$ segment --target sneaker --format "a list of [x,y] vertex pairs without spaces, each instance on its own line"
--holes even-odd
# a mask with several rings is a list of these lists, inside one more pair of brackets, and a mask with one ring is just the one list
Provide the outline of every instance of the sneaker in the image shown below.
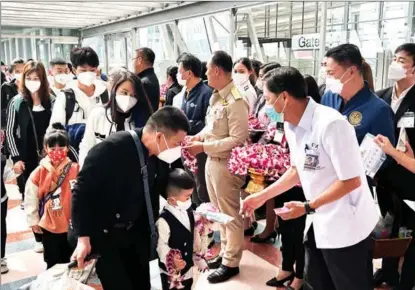
[[26,209],[24,207],[24,203],[21,203],[20,207],[22,211],[23,210]]
[[5,273],[9,272],[9,267],[8,269],[7,263],[5,258],[1,258],[1,274],[5,274]]
[[34,251],[37,253],[42,253],[44,249],[43,246],[42,242],[35,242]]

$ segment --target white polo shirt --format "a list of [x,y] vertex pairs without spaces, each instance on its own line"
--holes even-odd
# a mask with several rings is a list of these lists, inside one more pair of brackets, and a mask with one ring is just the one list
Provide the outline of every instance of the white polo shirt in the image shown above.
[[[297,127],[285,122],[285,131],[291,154],[291,164],[296,167],[307,200],[311,200],[322,193],[338,180],[348,180],[360,176],[361,180],[361,186],[338,200],[329,204],[324,205],[317,209],[315,214],[307,217],[312,219],[317,248],[324,249],[336,249],[354,245],[368,237],[379,220],[376,207],[368,185],[354,128],[349,123],[340,113],[334,109],[315,103],[310,97],[308,105]],[[308,225],[306,232],[310,229]]]

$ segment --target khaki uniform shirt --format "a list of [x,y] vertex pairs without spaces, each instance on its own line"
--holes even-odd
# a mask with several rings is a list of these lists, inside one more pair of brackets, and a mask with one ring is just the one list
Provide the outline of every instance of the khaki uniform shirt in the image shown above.
[[210,101],[210,105],[207,112],[206,121],[206,126],[199,134],[204,142],[204,150],[209,157],[228,158],[232,149],[237,146],[241,145],[248,139],[248,105],[239,91],[232,81],[226,87],[219,91],[214,91]]

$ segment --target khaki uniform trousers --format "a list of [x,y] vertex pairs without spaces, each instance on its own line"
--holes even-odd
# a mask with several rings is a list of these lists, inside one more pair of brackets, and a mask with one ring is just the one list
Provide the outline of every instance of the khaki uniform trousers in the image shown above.
[[227,159],[223,158],[208,157],[206,164],[206,182],[210,200],[220,211],[234,218],[234,220],[226,225],[220,225],[221,243],[221,250],[220,255],[223,257],[222,264],[229,267],[238,267],[242,256],[244,244],[243,217],[239,214],[240,210],[240,191],[245,182],[244,178],[230,173],[227,167]]

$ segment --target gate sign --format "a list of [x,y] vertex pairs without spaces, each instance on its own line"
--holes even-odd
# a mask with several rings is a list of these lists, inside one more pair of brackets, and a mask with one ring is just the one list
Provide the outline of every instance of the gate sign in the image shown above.
[[312,50],[319,49],[320,43],[320,34],[318,33],[313,33],[315,34],[310,34],[294,35],[292,38],[292,50]]

